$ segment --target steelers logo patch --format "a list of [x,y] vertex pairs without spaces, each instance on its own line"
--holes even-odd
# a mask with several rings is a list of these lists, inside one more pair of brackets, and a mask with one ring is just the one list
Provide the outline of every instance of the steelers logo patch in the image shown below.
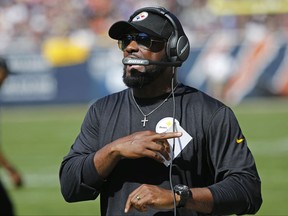
[[141,12],[141,13],[134,17],[132,21],[134,22],[141,21],[147,18],[148,17],[148,13],[146,12]]

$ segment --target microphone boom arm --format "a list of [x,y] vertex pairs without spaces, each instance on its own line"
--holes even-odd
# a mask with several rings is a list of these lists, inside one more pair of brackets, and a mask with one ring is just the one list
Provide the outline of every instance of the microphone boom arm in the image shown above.
[[175,66],[181,66],[182,64],[182,62],[169,62],[153,61],[145,59],[128,58],[123,58],[122,61],[123,64],[126,65],[145,65],[143,66],[152,65],[158,65]]

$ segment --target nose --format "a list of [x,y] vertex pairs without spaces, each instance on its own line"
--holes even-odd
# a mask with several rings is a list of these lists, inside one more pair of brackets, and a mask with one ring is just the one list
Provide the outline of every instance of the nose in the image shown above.
[[138,43],[134,40],[132,40],[127,46],[124,50],[125,51],[129,53],[138,52],[139,51],[139,47]]

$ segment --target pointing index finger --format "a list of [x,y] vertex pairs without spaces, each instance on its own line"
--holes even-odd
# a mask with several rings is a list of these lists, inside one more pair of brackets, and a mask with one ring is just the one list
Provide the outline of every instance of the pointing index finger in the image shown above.
[[182,136],[182,132],[166,132],[164,133],[158,133],[159,136],[160,134],[160,139],[166,139],[180,137]]

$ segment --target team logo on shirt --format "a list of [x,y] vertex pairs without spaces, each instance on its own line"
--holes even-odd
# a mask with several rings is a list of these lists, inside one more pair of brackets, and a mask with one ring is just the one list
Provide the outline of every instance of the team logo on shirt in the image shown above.
[[139,21],[141,21],[147,18],[148,17],[148,13],[146,12],[141,12],[141,13],[134,17],[132,21],[134,22]]
[[172,117],[166,117],[162,119],[157,123],[155,130],[158,133],[166,133],[175,131],[176,132],[181,132],[183,136],[174,139],[172,138],[167,140],[170,146],[170,149],[174,149],[174,153],[170,152],[169,155],[171,159],[170,161],[166,160],[162,155],[164,162],[163,163],[168,167],[171,162],[172,159],[177,157],[180,152],[185,149],[185,148],[188,144],[193,138],[187,131],[186,132],[184,128],[182,128],[178,120]]

